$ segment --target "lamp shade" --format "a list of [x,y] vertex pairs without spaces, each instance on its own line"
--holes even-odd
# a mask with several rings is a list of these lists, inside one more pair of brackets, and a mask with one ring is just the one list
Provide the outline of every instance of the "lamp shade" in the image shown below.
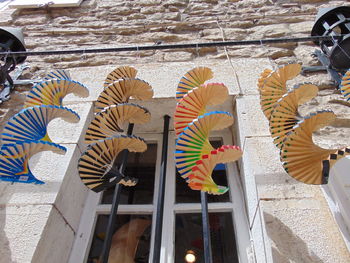
[[[26,51],[23,34],[21,29],[19,28],[5,27],[0,27],[0,48],[4,51],[18,52],[22,51]],[[25,54],[20,56],[15,56],[16,62],[16,64],[23,63],[26,58]]]

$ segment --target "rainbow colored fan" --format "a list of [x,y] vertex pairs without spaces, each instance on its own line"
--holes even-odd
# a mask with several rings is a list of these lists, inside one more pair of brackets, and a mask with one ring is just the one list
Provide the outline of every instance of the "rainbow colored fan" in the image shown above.
[[268,71],[265,70],[262,74],[259,81],[258,86],[260,93],[260,103],[265,116],[269,119],[272,111],[275,104],[287,91],[286,82],[291,79],[295,77],[300,73],[301,69],[301,64],[289,64],[272,72],[267,78],[265,75]]
[[45,141],[52,142],[47,132],[47,126],[50,121],[56,118],[61,118],[69,122],[74,123],[78,122],[80,118],[77,113],[65,107],[62,107],[47,105],[43,106],[36,106],[24,109],[17,114],[12,117],[6,124],[3,130],[1,137],[1,141],[3,145],[13,144],[18,142],[25,141]]
[[206,107],[212,105],[216,105],[221,104],[227,99],[228,95],[228,89],[224,84],[220,83],[210,83],[198,88],[194,88],[190,91],[177,103],[176,110],[174,116],[174,128],[177,136],[195,119],[206,112]]
[[325,184],[328,182],[329,172],[332,165],[339,159],[350,154],[350,148],[340,149],[324,149],[314,144],[312,138],[312,133],[317,130],[331,123],[336,117],[332,111],[319,111],[306,117],[295,126],[292,132],[289,133],[284,142],[280,154],[283,166],[287,173],[294,178],[306,184]]
[[5,181],[13,182],[28,183],[43,184],[44,182],[35,178],[30,169],[28,164],[31,157],[37,153],[43,151],[51,151],[59,154],[63,154],[66,152],[65,148],[55,144],[48,142],[39,141],[35,142],[24,142],[10,145],[1,148],[0,153],[0,180]]
[[318,87],[314,85],[310,84],[303,84],[296,87],[289,92],[285,94],[278,100],[274,106],[269,120],[270,130],[272,138],[274,138],[274,142],[278,148],[282,147],[283,140],[285,139],[287,133],[291,131],[294,125],[296,125],[298,121],[302,120],[302,118],[298,112],[298,106],[310,100],[316,96],[318,91]]
[[230,126],[233,124],[233,118],[231,114],[227,112],[218,111],[214,111],[200,116],[196,119],[186,128],[183,131],[178,137],[176,144],[175,160],[177,169],[181,176],[187,180],[187,178],[191,172],[192,168],[195,166],[197,161],[201,160],[203,155],[207,155],[213,150],[214,150],[212,146],[209,141],[209,135],[212,130],[220,130]]
[[62,79],[52,79],[54,80],[49,80],[41,82],[35,85],[32,89],[27,95],[24,105],[24,108],[30,107],[38,105],[49,105],[62,106],[62,102],[64,97],[68,94],[72,93],[77,96],[82,97],[88,97],[89,93],[88,89],[82,84],[78,82],[72,80]]
[[117,68],[113,71],[108,74],[105,81],[104,85],[104,89],[105,88],[116,81],[120,80],[121,79],[135,79],[137,74],[137,70],[135,68],[128,66],[123,66]]
[[225,163],[232,162],[238,160],[242,156],[242,152],[239,147],[235,146],[224,145],[217,149],[212,151],[207,155],[202,156],[202,159],[197,161],[191,172],[188,177],[188,183],[189,187],[193,190],[199,190],[207,192],[210,194],[218,195],[226,193],[229,187],[219,186],[214,182],[212,177],[212,173],[216,165],[220,163]]
[[212,78],[213,78],[213,73],[211,69],[206,67],[198,67],[193,69],[188,72],[181,78],[176,91],[176,100],[178,101],[182,99],[189,91],[196,87],[200,87],[203,84],[208,80]]
[[106,87],[100,94],[96,102],[95,107],[95,113],[99,112],[110,105],[114,105],[128,102],[130,97],[141,100],[147,100],[153,98],[153,91],[151,86],[146,82],[139,79],[121,79],[123,80],[116,81]]
[[342,94],[346,99],[348,102],[350,99],[350,71],[348,70],[344,75],[342,78],[341,84],[340,85],[340,89]]
[[147,146],[143,139],[135,136],[117,135],[90,145],[89,147],[83,154],[79,160],[78,167],[80,177],[82,181],[87,187],[96,192],[102,191],[109,187],[119,183],[128,186],[132,186],[137,183],[137,179],[129,177],[126,177],[118,172],[114,165],[115,160],[120,152],[125,149],[132,152],[144,152],[147,148]]
[[129,103],[125,103],[123,104],[113,105],[106,108],[97,114],[95,116],[94,120],[90,124],[86,132],[85,139],[85,143],[97,142],[98,140],[107,138],[115,135],[123,131],[123,126],[126,121],[136,124],[144,124],[150,120],[150,115],[149,111],[145,108],[135,104]]

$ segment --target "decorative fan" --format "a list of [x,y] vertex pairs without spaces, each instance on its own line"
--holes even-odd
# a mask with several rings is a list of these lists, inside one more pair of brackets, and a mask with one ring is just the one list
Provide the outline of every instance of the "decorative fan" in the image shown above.
[[331,167],[337,159],[341,158],[350,153],[350,149],[324,149],[314,144],[312,140],[312,133],[317,130],[331,123],[336,117],[332,111],[319,111],[319,112],[311,114],[298,123],[293,129],[293,131],[288,134],[284,142],[280,153],[284,168],[288,174],[298,180],[307,184],[326,184],[328,181],[329,171]]
[[57,144],[55,144],[48,142],[39,141],[35,142],[26,142],[9,145],[1,148],[0,155],[0,180],[5,181],[27,183],[43,184],[44,182],[37,179],[32,173],[28,165],[30,157],[39,152],[44,151],[51,151],[60,154],[65,154],[66,150],[62,147]]
[[350,99],[350,70],[348,70],[344,75],[341,82],[340,87],[340,89],[342,94],[346,99],[348,102]]
[[24,108],[30,107],[38,105],[51,105],[62,106],[62,100],[67,94],[72,93],[77,96],[82,97],[88,97],[89,93],[88,89],[82,84],[78,82],[72,80],[60,79],[53,79],[55,80],[50,80],[38,83],[32,89],[27,95],[26,100],[24,104]]
[[272,138],[274,138],[274,142],[278,148],[282,148],[282,143],[285,138],[287,133],[291,131],[294,125],[296,125],[298,121],[302,120],[302,118],[298,112],[298,106],[310,100],[316,96],[318,91],[318,87],[314,85],[310,84],[303,84],[296,87],[292,90],[284,95],[278,100],[274,106],[269,120],[270,130]]
[[135,68],[127,66],[122,66],[124,67],[119,67],[117,68],[113,71],[108,74],[104,84],[104,88],[105,88],[116,81],[120,80],[121,79],[132,79],[136,78],[137,72],[137,71]]
[[261,99],[260,103],[265,116],[269,119],[272,111],[275,104],[287,91],[286,84],[287,80],[289,80],[293,78],[299,74],[301,70],[301,64],[289,64],[273,72],[266,78],[263,84],[259,83],[258,84],[259,89],[260,93],[260,99]]
[[260,90],[263,86],[267,77],[270,76],[270,75],[272,71],[271,69],[265,69],[260,75],[259,80],[258,78],[258,83],[257,85],[259,89]]
[[210,194],[218,195],[223,194],[228,191],[228,187],[220,186],[216,185],[211,176],[214,169],[217,164],[222,163],[232,162],[237,160],[242,156],[242,152],[240,148],[236,146],[224,145],[208,154],[203,156],[202,159],[197,161],[191,172],[188,177],[188,184],[191,189],[204,191]]
[[132,97],[136,99],[142,100],[146,100],[152,98],[153,94],[152,87],[146,82],[139,79],[123,79],[113,83],[109,85],[102,91],[97,100],[95,106],[95,113],[99,112],[106,107],[117,104],[128,102],[129,98]]
[[211,69],[206,67],[197,67],[188,72],[181,78],[177,88],[176,95],[176,100],[180,101],[183,97],[185,95],[191,90],[196,87],[201,87],[199,86],[203,84],[209,79],[213,78],[213,73]]
[[209,83],[199,88],[195,88],[190,91],[178,102],[174,116],[174,126],[176,135],[178,135],[195,119],[206,112],[206,106],[213,105],[221,104],[227,99],[228,95],[228,89],[224,84],[220,83]]
[[149,111],[145,108],[135,104],[127,103],[122,104],[113,105],[104,109],[103,111],[99,112],[89,126],[86,132],[85,139],[86,143],[96,142],[98,140],[107,138],[117,134],[119,132],[123,132],[123,124],[127,121],[131,123],[140,124],[144,124],[150,120],[150,115]]
[[63,70],[57,70],[50,72],[45,78],[44,76],[44,80],[60,79],[67,80],[71,80],[70,74],[67,71]]
[[109,187],[118,183],[128,186],[134,186],[137,182],[136,178],[125,177],[118,172],[115,167],[113,167],[115,159],[122,150],[126,149],[132,152],[143,152],[146,150],[147,146],[143,139],[135,136],[117,135],[97,142],[89,146],[89,147],[81,157],[79,160],[78,168],[81,179],[86,186],[95,192],[99,192]]
[[213,150],[214,150],[209,141],[209,137],[210,131],[223,129],[233,124],[233,118],[231,114],[227,112],[218,111],[214,111],[200,116],[189,125],[179,136],[176,143],[176,153],[175,151],[176,166],[181,176],[186,179],[195,165],[197,161],[201,159],[203,155],[209,154]]
[[50,105],[43,106],[37,106],[24,109],[17,114],[12,117],[6,124],[1,135],[2,139],[1,140],[3,145],[11,144],[23,141],[45,141],[52,142],[47,133],[47,126],[49,122],[53,119],[58,118],[62,118],[66,121],[73,123],[78,122],[80,118],[77,113],[65,107],[52,106]]

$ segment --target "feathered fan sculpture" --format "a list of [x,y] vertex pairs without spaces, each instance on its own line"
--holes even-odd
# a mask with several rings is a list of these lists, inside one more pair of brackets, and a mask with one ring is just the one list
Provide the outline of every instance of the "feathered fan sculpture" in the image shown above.
[[141,100],[151,99],[153,95],[152,87],[146,82],[136,78],[137,70],[131,67],[126,66],[117,68],[107,75],[104,85],[104,89],[99,96],[95,104],[95,116],[87,129],[85,136],[85,142],[90,144],[88,148],[82,155],[78,164],[78,168],[81,180],[88,188],[96,192],[100,192],[113,185],[120,184],[127,186],[135,186],[138,179],[122,175],[116,167],[115,160],[121,151],[126,150],[133,152],[143,152],[148,148],[143,139],[135,136],[122,134],[124,130],[125,123],[142,124],[150,121],[150,114],[148,110],[138,105],[129,102],[130,97]]
[[207,112],[206,107],[210,105],[217,105],[222,103],[228,98],[228,89],[221,83],[211,83],[205,84],[205,82],[213,77],[211,69],[204,67],[199,67],[193,69],[185,74],[179,82],[176,94],[177,104],[174,116],[174,124],[175,132],[177,136],[175,158],[177,170],[186,181],[191,189],[218,195],[227,192],[228,188],[225,186],[219,186],[212,180],[212,172],[217,164],[235,161],[241,157],[242,153],[240,148],[236,146],[224,145],[215,150],[209,142],[210,132],[213,130],[220,130],[228,127],[233,124],[233,116],[227,112],[217,111]]
[[[265,115],[269,121],[270,131],[275,144],[280,150],[280,157],[284,168],[289,175],[302,182],[308,184],[327,184],[330,169],[338,159],[350,154],[350,148],[338,149],[324,149],[314,144],[312,137],[312,133],[325,126],[330,124],[336,117],[332,111],[319,111],[303,117],[298,114],[298,106],[316,97],[318,90],[317,86],[310,84],[301,84],[288,91],[286,82],[299,74],[301,70],[301,65],[297,64],[290,64],[274,71],[268,70],[263,71],[258,81],[258,88],[260,92],[260,104]],[[349,95],[348,86],[348,72],[344,76],[341,89],[345,96]]]
[[88,89],[81,83],[71,80],[69,73],[63,70],[58,70],[50,73],[45,77],[43,81],[35,85],[28,94],[25,101],[24,109],[12,117],[5,125],[1,136],[0,163],[0,180],[14,182],[43,184],[44,182],[35,178],[28,165],[30,157],[39,152],[44,151],[50,151],[62,154],[66,153],[66,148],[52,142],[47,132],[47,126],[50,121],[56,118],[61,118],[69,122],[76,123],[80,119],[77,113],[62,105],[63,98],[70,92],[82,97],[87,97],[89,93]]

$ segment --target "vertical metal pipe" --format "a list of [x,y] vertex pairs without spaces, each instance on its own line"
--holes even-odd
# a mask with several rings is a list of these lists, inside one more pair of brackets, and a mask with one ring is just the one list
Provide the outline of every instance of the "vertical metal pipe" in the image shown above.
[[212,263],[212,254],[211,245],[210,230],[209,219],[208,208],[207,193],[202,191],[201,192],[201,197],[202,217],[202,224],[203,236],[204,256],[204,262],[207,263]]
[[[106,236],[104,241],[101,255],[102,261],[100,262],[104,263],[108,263],[108,259],[111,245],[112,238],[116,221],[118,207],[120,198],[120,194],[122,187],[122,185],[118,184],[116,184],[115,189],[113,195],[112,206],[110,214],[106,231]],[[124,173],[127,164],[128,152],[127,150],[123,150],[122,155],[122,161],[119,170],[120,173]],[[134,124],[130,123],[128,127],[127,135],[131,135],[133,131]]]
[[164,117],[163,139],[162,146],[162,151],[161,164],[160,175],[159,186],[157,206],[155,225],[155,238],[153,254],[153,263],[159,263],[160,261],[161,242],[162,232],[162,226],[164,206],[165,184],[166,180],[167,158],[168,142],[169,124],[170,116],[166,115]]

